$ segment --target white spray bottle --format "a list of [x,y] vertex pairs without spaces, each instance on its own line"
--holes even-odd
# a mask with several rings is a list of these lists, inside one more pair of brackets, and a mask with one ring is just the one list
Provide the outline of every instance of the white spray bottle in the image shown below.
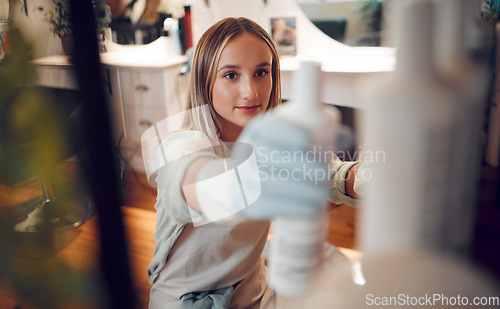
[[[292,298],[304,297],[307,293],[315,272],[320,265],[323,245],[325,240],[325,228],[326,200],[324,208],[319,217],[309,218],[277,218],[273,224],[268,277],[269,284],[277,294]],[[287,121],[309,131],[315,140],[315,147],[312,151],[320,152],[317,158],[322,163],[330,164],[326,154],[332,154],[336,130],[340,118],[339,114],[332,113],[333,109],[322,109],[320,102],[321,84],[321,76],[320,63],[311,61],[302,61],[299,70],[294,74],[295,99],[276,110],[278,116]]]

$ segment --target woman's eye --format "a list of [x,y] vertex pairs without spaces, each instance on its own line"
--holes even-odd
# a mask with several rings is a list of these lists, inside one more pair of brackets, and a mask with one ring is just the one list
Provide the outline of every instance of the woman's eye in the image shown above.
[[224,77],[228,79],[232,79],[231,80],[236,78],[238,76],[233,72],[229,72],[225,74]]
[[267,75],[268,73],[268,71],[266,70],[260,70],[258,71],[254,74],[258,77],[263,77]]

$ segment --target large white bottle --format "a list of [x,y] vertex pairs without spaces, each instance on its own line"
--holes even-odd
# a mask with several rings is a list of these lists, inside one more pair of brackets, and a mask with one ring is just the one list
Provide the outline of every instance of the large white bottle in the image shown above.
[[453,91],[455,95],[453,109],[454,117],[452,143],[452,149],[447,157],[450,161],[450,187],[448,203],[448,215],[443,223],[446,235],[443,245],[443,250],[451,250],[456,254],[465,255],[469,252],[472,240],[476,205],[475,199],[479,182],[481,150],[481,136],[487,92],[488,78],[485,66],[481,66],[471,61],[466,52],[465,40],[466,0],[435,0],[436,5],[435,24],[435,62],[436,70]]
[[369,79],[358,89],[367,107],[366,120],[366,146],[369,153],[375,154],[368,163],[372,168],[374,177],[367,186],[366,195],[366,205],[360,215],[361,226],[360,237],[361,249],[368,254],[386,253],[424,246],[439,246],[444,234],[441,223],[446,215],[445,208],[448,179],[448,171],[453,111],[452,94],[434,72],[432,54],[432,37],[433,5],[427,1],[403,1],[395,3],[396,18],[394,31],[396,36],[397,50],[396,66],[394,71],[378,79]]
[[374,177],[365,186],[366,198],[359,211],[360,249],[366,253],[362,261],[366,286],[355,286],[347,269],[332,269],[329,273],[331,285],[327,287],[333,297],[313,300],[315,309],[321,307],[351,309],[384,307],[393,308],[429,308],[482,307],[471,303],[475,297],[494,297],[498,292],[498,285],[475,268],[449,255],[442,255],[435,247],[444,239],[440,224],[446,215],[446,186],[448,179],[447,161],[449,157],[453,110],[453,95],[434,72],[432,57],[432,16],[433,4],[429,1],[396,1],[394,9],[397,19],[394,25],[397,29],[397,62],[395,71],[378,79],[365,80],[360,86],[359,90],[367,107],[367,151],[373,154],[385,153],[384,157],[373,157],[370,164]]
[[[287,297],[299,298],[304,297],[307,293],[316,271],[320,265],[325,238],[326,218],[326,201],[318,217],[308,218],[276,218],[273,224],[269,263],[268,280],[269,284],[277,294]],[[311,132],[311,136],[315,139],[315,149],[310,150],[318,152],[320,163],[327,165],[331,162],[324,162],[332,154],[336,128],[339,121],[339,114],[332,114],[321,107],[319,99],[321,88],[321,76],[320,63],[309,61],[303,61],[294,76],[295,88],[295,99],[275,111],[284,120],[301,127]],[[312,208],[318,205],[311,205]]]

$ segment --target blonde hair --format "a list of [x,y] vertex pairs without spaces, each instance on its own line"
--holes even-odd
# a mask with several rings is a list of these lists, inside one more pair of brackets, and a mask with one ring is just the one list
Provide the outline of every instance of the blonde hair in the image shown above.
[[[272,53],[271,75],[273,84],[269,101],[268,110],[277,106],[281,103],[280,73],[278,53],[270,36],[263,28],[253,21],[246,18],[241,17],[239,18],[227,18],[220,21],[209,28],[202,36],[198,42],[194,53],[193,58],[187,103],[186,129],[199,130],[209,135],[215,132],[209,132],[211,122],[215,125],[216,134],[220,137],[221,126],[218,120],[213,106],[212,97],[212,90],[220,57],[224,48],[230,40],[239,35],[246,32],[257,36],[263,40],[269,47]],[[201,108],[206,104],[211,114],[207,114],[207,108]],[[189,112],[190,110],[199,112]]]

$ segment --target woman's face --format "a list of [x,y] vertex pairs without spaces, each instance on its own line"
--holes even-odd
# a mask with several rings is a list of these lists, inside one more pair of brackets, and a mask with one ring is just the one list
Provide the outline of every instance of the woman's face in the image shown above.
[[217,68],[216,77],[213,85],[212,96],[212,102],[221,126],[221,136],[224,141],[235,141],[245,125],[255,116],[265,111],[268,107],[273,84],[271,72],[272,53],[265,41],[255,35],[245,32],[230,40],[223,50]]

